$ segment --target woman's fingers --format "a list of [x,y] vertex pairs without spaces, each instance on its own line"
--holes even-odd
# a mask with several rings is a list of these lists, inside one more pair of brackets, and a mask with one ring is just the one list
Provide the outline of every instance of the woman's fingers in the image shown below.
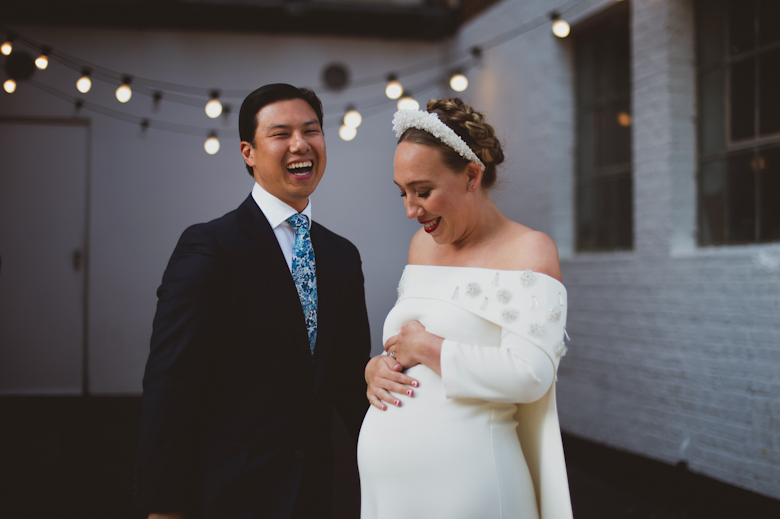
[[[388,358],[386,362],[389,369],[387,370],[381,369],[378,374],[378,379],[384,379],[402,385],[411,386],[416,388],[419,384],[418,381],[401,372],[390,367],[389,362],[395,362]],[[378,385],[383,387],[386,385],[378,380],[377,381]],[[402,394],[406,394],[406,390],[401,391],[395,391]],[[396,363],[399,367],[401,365]],[[390,387],[385,389],[391,389]]]
[[377,397],[373,395],[369,395],[368,398],[369,402],[374,406],[383,411],[387,410],[387,406]]
[[397,397],[393,395],[389,392],[383,389],[379,388],[373,388],[368,390],[369,397],[369,401],[372,401],[372,397],[377,398],[382,401],[386,402],[397,407],[401,407],[401,400]]

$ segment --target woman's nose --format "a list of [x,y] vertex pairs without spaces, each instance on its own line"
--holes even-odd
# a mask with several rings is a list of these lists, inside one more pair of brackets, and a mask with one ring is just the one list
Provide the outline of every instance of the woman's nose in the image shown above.
[[407,218],[412,219],[416,219],[421,213],[422,215],[422,210],[421,206],[410,201],[408,195],[405,199],[405,206]]

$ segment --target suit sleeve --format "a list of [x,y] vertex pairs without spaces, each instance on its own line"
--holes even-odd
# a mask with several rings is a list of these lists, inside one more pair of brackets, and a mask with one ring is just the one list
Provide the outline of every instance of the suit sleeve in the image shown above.
[[342,420],[356,441],[368,404],[366,394],[365,367],[370,357],[371,342],[368,317],[365,300],[364,279],[360,257],[357,249],[352,246],[352,255],[353,259],[350,263],[348,290],[341,299],[343,305],[341,330],[343,331],[340,339],[344,341],[341,356],[336,360],[339,364],[338,375],[333,385],[334,391],[334,404]]
[[503,329],[500,347],[463,343],[444,339],[441,350],[441,370],[446,398],[474,398],[503,403],[528,403],[536,401],[544,395],[553,383],[555,367],[543,350],[532,343],[507,329]]
[[135,503],[138,508],[147,512],[183,512],[192,507],[192,469],[198,453],[198,435],[201,430],[196,421],[199,389],[224,322],[223,307],[225,283],[221,283],[216,241],[200,226],[192,226],[183,233],[166,268],[158,293],[158,304],[153,326],[150,351],[143,380],[143,402],[140,433],[136,461]]

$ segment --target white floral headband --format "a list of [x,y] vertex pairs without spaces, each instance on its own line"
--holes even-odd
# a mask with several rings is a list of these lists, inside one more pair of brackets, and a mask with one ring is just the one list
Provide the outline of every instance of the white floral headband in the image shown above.
[[429,133],[451,148],[464,158],[479,165],[482,171],[486,169],[483,163],[461,137],[456,134],[453,130],[441,121],[436,113],[425,112],[418,110],[400,110],[395,113],[392,121],[394,130],[398,138],[408,129],[413,128],[419,129]]

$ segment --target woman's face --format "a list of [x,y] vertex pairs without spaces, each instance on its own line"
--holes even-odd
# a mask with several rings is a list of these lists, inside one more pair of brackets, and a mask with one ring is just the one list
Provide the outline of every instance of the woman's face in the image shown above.
[[468,233],[470,200],[477,196],[477,190],[469,192],[468,188],[470,181],[466,167],[461,173],[455,173],[443,164],[440,150],[424,145],[406,141],[397,146],[394,161],[394,182],[400,188],[408,218],[417,220],[437,244],[449,244],[457,242]]

